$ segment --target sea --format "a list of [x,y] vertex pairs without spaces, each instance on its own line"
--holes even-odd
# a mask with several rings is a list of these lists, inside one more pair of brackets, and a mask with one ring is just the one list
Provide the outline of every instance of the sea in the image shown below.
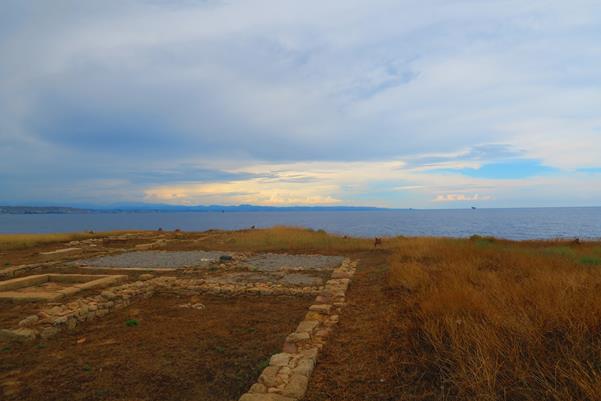
[[155,230],[160,228],[164,230],[203,231],[211,229],[223,229],[228,230],[283,225],[319,229],[338,234],[366,237],[385,236],[423,236],[466,237],[477,235],[519,240],[568,238],[601,239],[601,207],[573,207],[569,208],[539,208],[415,210],[330,211],[206,212],[133,212],[66,214],[0,214],[0,233],[33,233],[132,230]]

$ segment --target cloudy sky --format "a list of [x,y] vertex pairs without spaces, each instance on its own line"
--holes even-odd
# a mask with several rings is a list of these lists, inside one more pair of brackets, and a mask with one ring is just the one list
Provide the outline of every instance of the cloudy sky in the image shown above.
[[601,205],[601,3],[597,0],[495,0],[345,1],[230,0],[226,1],[168,0],[37,1],[3,0],[0,4],[0,204],[108,204],[130,202],[185,204],[356,205],[427,208]]

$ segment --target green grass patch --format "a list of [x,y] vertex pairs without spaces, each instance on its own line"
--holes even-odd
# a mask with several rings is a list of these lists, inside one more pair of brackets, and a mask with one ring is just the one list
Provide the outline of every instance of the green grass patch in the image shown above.
[[139,321],[136,319],[128,319],[126,322],[126,326],[131,327],[137,327],[139,325]]
[[558,256],[569,258],[575,258],[576,256],[576,252],[571,248],[567,246],[559,246],[555,247],[544,248],[543,253],[547,255]]
[[579,259],[579,263],[584,265],[595,266],[600,266],[601,264],[601,259],[600,257],[592,256],[584,256]]

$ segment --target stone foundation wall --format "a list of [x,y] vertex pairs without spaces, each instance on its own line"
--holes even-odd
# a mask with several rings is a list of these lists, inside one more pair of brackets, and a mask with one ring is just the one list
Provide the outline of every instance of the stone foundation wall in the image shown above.
[[82,298],[68,303],[54,304],[43,309],[35,315],[29,316],[19,322],[19,328],[11,330],[0,330],[0,337],[18,340],[33,340],[38,337],[47,338],[52,336],[65,329],[72,329],[83,323],[106,315],[114,310],[125,307],[136,300],[146,298],[153,295],[156,290],[156,285],[150,281],[137,281],[137,282],[125,284],[102,291],[100,295]]
[[192,278],[160,277],[155,278],[150,274],[144,274],[139,277],[143,280],[112,287],[103,291],[98,295],[78,299],[68,303],[54,304],[43,309],[35,315],[29,316],[20,321],[18,329],[8,329],[0,330],[0,338],[19,340],[34,340],[39,337],[46,338],[53,336],[65,329],[72,329],[83,323],[106,315],[116,309],[123,308],[138,300],[147,298],[157,293],[185,295],[206,294],[222,296],[252,295],[256,296],[293,295],[297,296],[314,295],[321,291],[321,287],[287,287],[278,283],[223,283]]
[[288,336],[283,346],[283,352],[273,355],[270,360],[269,366],[264,369],[257,382],[251,386],[250,390],[240,398],[240,401],[296,401],[302,398],[307,390],[308,382],[316,363],[319,352],[338,321],[340,313],[345,304],[346,291],[355,272],[357,263],[346,258],[342,265],[335,270],[323,289],[319,291],[314,303],[309,308],[304,320],[300,322],[296,330]]

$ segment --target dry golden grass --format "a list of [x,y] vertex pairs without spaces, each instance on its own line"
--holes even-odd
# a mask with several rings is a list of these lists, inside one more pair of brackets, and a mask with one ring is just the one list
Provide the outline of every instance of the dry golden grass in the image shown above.
[[283,226],[277,226],[272,228],[212,233],[204,239],[203,246],[211,249],[241,251],[266,252],[319,252],[324,253],[349,252],[374,249],[373,239],[366,239],[333,235],[324,232],[326,231]]
[[0,251],[20,249],[24,249],[52,243],[63,242],[93,238],[105,237],[111,235],[116,234],[116,232],[112,232],[110,233],[96,233],[92,234],[88,233],[60,233],[38,234],[0,234]]
[[600,243],[576,244],[561,242],[530,242],[516,243],[478,238],[470,240],[420,238],[401,241],[390,260],[389,286],[402,290],[400,295],[405,298],[406,309],[399,317],[402,321],[397,335],[406,337],[410,346],[397,364],[402,367],[407,390],[401,399],[424,400],[601,400],[601,265],[597,265],[601,252]]

